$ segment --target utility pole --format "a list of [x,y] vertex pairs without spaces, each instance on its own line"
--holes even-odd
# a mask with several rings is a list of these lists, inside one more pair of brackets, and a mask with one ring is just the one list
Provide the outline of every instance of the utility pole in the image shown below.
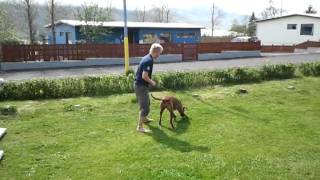
[[129,45],[128,34],[127,19],[127,15],[126,0],[123,0],[124,14],[124,51],[125,67],[125,72],[127,73],[129,69]]

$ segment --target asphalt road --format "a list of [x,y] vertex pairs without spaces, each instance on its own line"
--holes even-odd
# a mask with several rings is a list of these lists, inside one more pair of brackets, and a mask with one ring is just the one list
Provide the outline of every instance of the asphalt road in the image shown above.
[[[179,63],[157,64],[154,65],[154,72],[179,71],[193,71],[206,70],[223,69],[237,67],[257,67],[262,66],[266,64],[275,64],[298,63],[304,63],[311,62],[320,61],[320,54],[319,53],[315,54],[263,54],[263,57],[259,58],[252,58],[236,59],[224,60],[202,61],[196,61]],[[46,70],[24,71],[2,72],[0,73],[0,77],[8,81],[25,80],[29,79],[46,78],[55,78],[74,77],[109,74],[116,74],[123,73],[123,66],[108,66],[106,67],[98,67],[82,68],[62,69]],[[136,70],[137,66],[131,66]]]

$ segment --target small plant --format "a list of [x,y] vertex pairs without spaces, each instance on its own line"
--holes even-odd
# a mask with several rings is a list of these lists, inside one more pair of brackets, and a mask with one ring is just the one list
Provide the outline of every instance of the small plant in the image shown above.
[[134,95],[132,98],[131,96],[131,103],[135,103],[133,104],[137,103],[137,99]]
[[134,70],[131,68],[130,67],[126,73],[126,76],[129,76],[131,74],[135,74]]
[[8,106],[0,107],[0,111],[1,115],[7,116],[12,115],[16,115],[18,111],[16,106],[14,106],[6,105]]

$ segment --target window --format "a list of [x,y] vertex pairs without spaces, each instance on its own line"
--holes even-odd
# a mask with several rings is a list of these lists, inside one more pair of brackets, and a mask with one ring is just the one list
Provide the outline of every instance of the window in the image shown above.
[[288,24],[287,27],[288,30],[296,30],[297,28],[297,24]]
[[60,32],[60,36],[64,36],[64,32]]
[[171,33],[169,32],[165,32],[167,33],[160,33],[159,37],[160,41],[160,43],[167,43],[171,42]]
[[143,37],[143,43],[149,44],[154,43],[159,41],[157,40],[159,40],[157,35],[154,33],[150,33],[148,34],[144,34]]
[[177,34],[177,37],[180,38],[194,38],[196,35],[196,33],[192,32],[190,33],[181,33]]
[[301,26],[301,30],[300,34],[303,35],[311,35],[312,37],[313,33],[313,29],[314,25],[312,24],[302,24]]

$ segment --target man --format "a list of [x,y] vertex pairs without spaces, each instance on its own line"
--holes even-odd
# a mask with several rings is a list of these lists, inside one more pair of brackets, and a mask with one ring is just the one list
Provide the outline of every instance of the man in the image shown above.
[[151,79],[152,77],[153,66],[154,60],[156,60],[161,54],[163,50],[163,47],[159,44],[155,43],[154,45],[153,43],[150,49],[149,54],[142,58],[137,70],[135,80],[134,87],[138,103],[139,103],[140,109],[140,115],[137,130],[139,132],[146,133],[151,131],[143,127],[144,123],[148,123],[152,121],[148,117],[150,110],[149,88],[149,87],[153,87],[156,86],[156,82],[155,82]]

